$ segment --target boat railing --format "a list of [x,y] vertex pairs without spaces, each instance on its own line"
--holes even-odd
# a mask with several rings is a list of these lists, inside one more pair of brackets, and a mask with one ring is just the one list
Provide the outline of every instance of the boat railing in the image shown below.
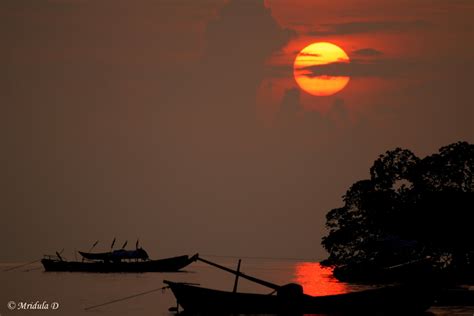
[[63,258],[62,257],[58,257],[57,255],[44,254],[46,255],[43,255],[43,258],[48,260],[63,261]]

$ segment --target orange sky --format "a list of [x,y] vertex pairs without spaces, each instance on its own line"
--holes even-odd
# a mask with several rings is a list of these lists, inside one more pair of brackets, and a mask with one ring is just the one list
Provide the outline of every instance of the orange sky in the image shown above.
[[[459,139],[474,142],[472,92],[474,4],[463,0],[345,0],[341,1],[291,0],[244,1],[230,0],[175,1],[161,0],[5,0],[0,2],[1,35],[0,64],[0,98],[3,153],[0,179],[2,222],[10,224],[0,231],[0,240],[13,240],[0,259],[32,259],[62,248],[83,249],[96,240],[135,240],[138,236],[151,257],[198,252],[242,256],[282,256],[323,259],[326,255],[320,245],[326,213],[341,204],[341,197],[353,182],[369,177],[368,170],[379,154],[395,147],[409,148],[421,157]],[[351,80],[341,92],[329,97],[315,97],[301,91],[294,82],[292,65],[296,55],[304,46],[317,41],[333,42],[345,50],[351,61],[349,67],[331,70],[349,75]]]
[[[442,1],[435,1],[434,5],[425,1],[399,1],[387,3],[378,1],[361,0],[338,2],[295,0],[297,1],[267,0],[265,5],[270,8],[274,17],[282,27],[290,28],[296,31],[294,38],[268,59],[267,64],[271,67],[281,67],[284,74],[284,68],[290,68],[299,50],[311,43],[322,41],[328,41],[340,46],[354,59],[359,63],[380,63],[379,73],[371,71],[372,67],[366,67],[369,74],[358,74],[344,90],[333,97],[353,100],[357,106],[348,105],[351,109],[358,111],[382,101],[387,93],[392,93],[421,84],[434,76],[433,70],[441,66],[446,68],[448,63],[461,64],[465,61],[470,63],[473,53],[473,47],[461,39],[472,36],[472,28],[467,25],[473,5],[465,1],[452,2]],[[261,89],[272,85],[272,91],[261,91],[259,95],[273,95],[258,100],[264,117],[272,121],[285,91],[296,86],[291,77],[283,74],[277,77],[269,76]],[[304,95],[300,99],[305,110],[328,112],[332,101]],[[369,50],[378,54],[356,55],[357,50]],[[358,69],[364,73],[362,64]],[[452,36],[455,28],[456,35]]]

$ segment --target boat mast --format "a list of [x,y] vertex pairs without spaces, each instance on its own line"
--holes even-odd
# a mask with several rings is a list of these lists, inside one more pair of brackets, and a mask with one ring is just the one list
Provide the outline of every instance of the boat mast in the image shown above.
[[[238,282],[239,274],[236,274],[234,283],[233,292],[234,293],[238,292],[237,291]],[[235,272],[240,273],[241,259],[240,258],[238,262],[237,271]]]

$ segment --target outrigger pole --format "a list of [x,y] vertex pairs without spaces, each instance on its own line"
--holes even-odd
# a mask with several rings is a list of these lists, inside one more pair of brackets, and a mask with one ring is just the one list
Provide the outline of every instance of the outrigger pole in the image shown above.
[[[213,262],[209,261],[198,256],[197,257],[196,261],[197,260],[218,268],[233,274],[237,276],[237,277],[241,277],[248,280],[256,283],[274,290],[278,290],[281,289],[281,286],[274,284],[270,282],[259,279],[245,274],[239,271],[236,271]],[[240,265],[239,263],[239,267],[240,269]]]

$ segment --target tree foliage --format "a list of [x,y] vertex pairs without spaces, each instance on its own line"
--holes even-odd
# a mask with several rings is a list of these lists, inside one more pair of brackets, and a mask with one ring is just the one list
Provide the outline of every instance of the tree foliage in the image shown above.
[[463,266],[474,262],[474,246],[471,240],[470,232],[472,228],[470,219],[474,210],[474,145],[466,142],[457,142],[441,148],[439,152],[421,159],[409,150],[397,148],[379,156],[370,169],[370,179],[358,181],[352,185],[343,197],[344,206],[328,211],[326,226],[330,233],[322,239],[322,245],[330,253],[326,263],[337,267],[365,263],[381,266],[389,266],[429,256],[435,258],[448,257],[450,266]]

